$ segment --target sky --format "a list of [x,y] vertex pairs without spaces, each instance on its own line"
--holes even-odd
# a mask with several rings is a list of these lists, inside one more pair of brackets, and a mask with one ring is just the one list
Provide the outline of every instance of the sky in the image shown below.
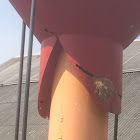
[[[14,9],[8,0],[1,0],[0,9],[0,64],[4,63],[6,61],[14,57],[16,57],[20,55],[21,39],[22,24],[22,20],[18,14]],[[40,52],[41,46],[37,39],[34,36],[33,47],[33,54],[39,54]],[[27,55],[28,46],[29,30],[27,26],[26,31],[25,55]]]
[[[18,14],[14,9],[8,0],[1,0],[0,9],[0,64],[1,64],[10,59],[14,57],[16,57],[20,55],[21,38],[22,20]],[[34,36],[33,47],[33,54],[40,54],[40,52],[41,46],[37,39]],[[25,55],[27,55],[28,42],[29,34],[29,30],[30,29],[26,28],[26,36],[25,51]],[[140,35],[138,38],[140,39]]]

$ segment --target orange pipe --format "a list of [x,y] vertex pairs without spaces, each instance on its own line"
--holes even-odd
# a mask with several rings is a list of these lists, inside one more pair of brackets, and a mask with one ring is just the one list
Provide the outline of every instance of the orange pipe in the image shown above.
[[100,108],[96,104],[89,94],[85,87],[83,86],[78,77],[76,73],[64,52],[65,51],[62,51],[58,61],[58,63],[56,67],[56,71],[54,77],[52,92],[51,106],[50,110],[50,114],[49,135],[49,140],[107,140],[108,118],[108,113],[106,113]]

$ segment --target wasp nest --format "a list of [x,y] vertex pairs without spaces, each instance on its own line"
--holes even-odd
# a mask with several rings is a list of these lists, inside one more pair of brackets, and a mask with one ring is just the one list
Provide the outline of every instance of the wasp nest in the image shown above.
[[94,81],[95,93],[99,98],[99,100],[103,103],[107,103],[112,94],[116,94],[115,90],[112,83],[109,79],[105,78],[94,78]]

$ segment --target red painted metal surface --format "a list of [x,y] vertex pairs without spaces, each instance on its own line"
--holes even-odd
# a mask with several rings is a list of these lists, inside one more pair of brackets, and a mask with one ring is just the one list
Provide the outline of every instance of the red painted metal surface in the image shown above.
[[42,117],[46,118],[46,116],[49,116],[50,107],[51,97],[52,84],[54,72],[55,72],[55,67],[57,63],[57,60],[61,51],[62,48],[60,42],[54,37],[50,38],[52,39],[45,40],[42,44],[42,46],[47,45],[46,47],[42,47],[41,51],[40,69],[39,84],[39,88],[38,105],[38,109],[39,113]]
[[[128,46],[138,35],[140,32],[140,17],[139,19],[140,7],[139,9],[140,1],[138,0],[116,0],[114,1],[110,0],[106,1],[100,0],[72,0],[68,1],[64,0],[37,0],[36,13],[35,26],[35,30],[34,34],[40,42],[53,35],[48,32],[52,32],[58,35],[67,34],[91,34],[95,36],[98,36],[102,38],[108,38],[116,41],[123,45],[124,48]],[[29,24],[30,10],[31,4],[31,0],[9,0],[19,14],[23,19],[28,26]]]
[[[102,38],[97,38],[93,36],[89,36],[83,35],[82,36],[76,35],[64,35],[59,38],[60,42],[54,37],[47,39],[42,43],[41,60],[40,72],[39,95],[39,101],[38,99],[39,107],[39,112],[42,117],[44,117],[49,116],[49,112],[51,95],[51,88],[53,79],[53,75],[57,61],[62,48],[66,53],[66,54],[77,73],[80,79],[83,84],[87,89],[92,98],[96,98],[97,103],[105,110],[108,112],[111,112],[116,114],[120,114],[121,110],[121,98],[117,95],[113,95],[108,103],[104,104],[99,101],[97,96],[94,93],[94,82],[93,78],[89,76],[79,69],[76,65],[77,64],[83,68],[90,73],[98,77],[102,77],[107,78],[111,80],[118,94],[121,96],[122,92],[122,50],[123,52],[122,45],[114,41]],[[79,51],[79,47],[81,48]],[[44,79],[41,78],[43,77]]]
[[[64,50],[82,82],[87,89],[91,96],[96,99],[97,103],[105,110],[113,113],[118,114],[121,112],[121,98],[116,95],[111,96],[110,102],[106,104],[102,104],[94,94],[93,79],[78,69],[77,64],[90,73],[94,74],[95,76],[100,77],[107,78],[112,81],[114,87],[120,97],[122,93],[122,51],[137,37],[140,32],[140,17],[139,19],[140,7],[139,9],[140,1],[138,0],[120,0],[114,1],[110,0],[106,1],[96,0],[73,0],[69,1],[63,0],[38,0],[37,2],[35,24],[35,31],[34,33],[38,40],[42,43],[41,58],[40,72],[39,89],[38,107],[40,115],[43,117],[49,116],[49,112],[51,99],[51,89],[55,67],[57,60],[62,48]],[[9,0],[28,26],[29,25],[29,21],[31,0]]]

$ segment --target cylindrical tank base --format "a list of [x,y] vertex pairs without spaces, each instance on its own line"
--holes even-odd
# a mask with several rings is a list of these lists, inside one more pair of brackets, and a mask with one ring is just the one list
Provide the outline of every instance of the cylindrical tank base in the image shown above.
[[91,97],[86,89],[81,82],[72,66],[64,52],[65,51],[62,51],[57,64],[53,82],[52,95],[50,112],[49,131],[49,136],[48,140],[107,140],[108,118],[108,113],[103,111],[96,103],[92,97],[91,99]]

